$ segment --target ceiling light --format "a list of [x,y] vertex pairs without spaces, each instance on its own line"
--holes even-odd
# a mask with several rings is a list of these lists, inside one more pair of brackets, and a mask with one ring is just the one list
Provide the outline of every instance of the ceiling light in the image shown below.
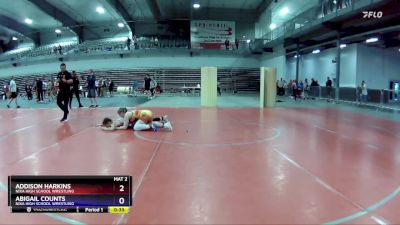
[[289,9],[286,7],[282,8],[280,11],[280,15],[283,16],[289,13]]
[[243,39],[247,36],[243,35]]
[[340,48],[344,48],[348,46],[345,44],[340,44]]
[[25,23],[30,24],[32,24],[33,21],[31,19],[27,18],[23,21],[25,21]]
[[299,55],[295,55],[294,58],[298,58]]
[[276,24],[272,23],[271,23],[269,27],[272,31],[273,30],[276,28]]
[[245,42],[250,43],[252,41],[249,39]]
[[193,8],[197,9],[200,8],[200,4],[196,3],[194,5],[193,3]]
[[61,32],[61,30],[59,29],[55,29],[55,33],[60,34]]
[[118,23],[118,27],[123,28],[124,26],[124,24],[122,23]]
[[19,39],[16,37],[12,37],[12,39],[13,41],[17,41]]
[[370,38],[366,40],[366,43],[370,43],[377,42],[379,39],[376,37],[372,37],[374,38]]
[[105,9],[102,7],[98,7],[96,8],[96,12],[98,12],[100,14],[104,14],[105,13]]
[[320,50],[318,49],[314,50],[311,52],[314,54],[320,53]]

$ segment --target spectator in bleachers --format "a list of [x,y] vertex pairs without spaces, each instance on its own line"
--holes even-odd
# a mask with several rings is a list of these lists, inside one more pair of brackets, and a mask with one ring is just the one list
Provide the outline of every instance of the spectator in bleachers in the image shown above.
[[91,103],[90,108],[97,107],[98,107],[98,105],[96,97],[96,77],[93,71],[94,70],[89,70],[89,75],[87,79],[88,87],[88,98],[89,98]]
[[111,98],[113,96],[114,84],[113,80],[110,80],[109,84],[109,88],[110,96]]
[[36,90],[37,98],[37,102],[43,102],[43,82],[41,78],[38,78],[36,82]]
[[131,46],[131,40],[129,36],[127,39],[126,45],[127,43],[127,48],[130,52]]
[[10,92],[11,92],[9,104],[8,102],[7,107],[10,108],[10,104],[15,100],[16,108],[20,108],[20,106],[18,104],[17,100],[18,96],[18,92],[16,83],[14,79],[14,76],[12,76],[11,79],[9,86],[10,84]]

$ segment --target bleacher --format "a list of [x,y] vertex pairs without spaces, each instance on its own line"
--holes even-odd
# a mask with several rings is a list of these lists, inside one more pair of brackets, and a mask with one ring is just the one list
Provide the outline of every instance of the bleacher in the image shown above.
[[[186,69],[146,69],[119,70],[99,70],[95,71],[97,79],[106,78],[113,80],[115,85],[116,90],[119,86],[132,87],[134,81],[137,81],[140,87],[142,87],[145,75],[148,74],[155,79],[165,94],[166,93],[181,93],[183,87],[194,87],[201,83],[201,77],[200,68]],[[259,87],[259,69],[240,69],[222,68],[218,70],[218,77],[222,91],[225,92],[241,92],[258,91]],[[39,77],[45,77],[46,80],[56,78],[56,72],[51,74],[38,74],[32,75],[16,76],[15,79],[21,93],[25,94],[25,84],[29,82],[35,86],[35,80]],[[3,86],[4,82],[9,82],[10,77],[5,78],[1,78],[0,82]],[[82,73],[78,71],[78,76],[82,76],[86,78],[88,74],[86,71]],[[82,81],[80,85],[84,85]]]
[[8,61],[9,60],[14,61],[20,59],[24,57],[32,51],[31,49],[27,49],[22,51],[17,52],[11,51],[0,54],[0,62]]
[[[50,44],[52,45],[47,45],[38,47],[34,49],[28,54],[27,53],[26,57],[35,57],[42,56],[57,55],[59,54],[58,49],[58,45]],[[74,44],[70,43],[72,44],[62,45],[62,53],[64,54],[66,53],[76,46],[76,44]],[[55,48],[57,48],[57,51],[55,51]]]
[[123,50],[126,46],[126,41],[111,39],[103,39],[99,40],[87,41],[80,44],[75,48],[73,52],[76,53],[84,52],[86,53],[93,52],[110,51],[119,50]]

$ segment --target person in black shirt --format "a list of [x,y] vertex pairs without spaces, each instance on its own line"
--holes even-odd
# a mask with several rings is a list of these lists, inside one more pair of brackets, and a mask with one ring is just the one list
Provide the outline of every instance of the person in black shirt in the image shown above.
[[126,42],[128,50],[130,50],[131,46],[131,40],[128,36],[127,41],[128,42]]
[[64,122],[67,121],[67,117],[69,112],[68,109],[68,104],[71,93],[70,85],[71,86],[73,82],[71,75],[66,69],[66,66],[63,62],[60,66],[61,72],[59,72],[57,77],[59,84],[59,92],[57,98],[57,104],[61,110],[63,110],[64,114],[62,120],[61,118],[60,122]]
[[32,86],[30,84],[26,84],[25,87],[25,89],[28,100],[32,100],[32,96],[33,98],[32,93]]
[[149,98],[150,96],[151,92],[150,94],[151,79],[147,73],[144,79],[144,85],[145,93],[149,94]]
[[43,82],[41,78],[38,78],[36,84],[37,100],[37,102],[43,102]]
[[331,81],[330,77],[327,77],[326,88],[327,95],[327,99],[328,103],[329,101],[332,96],[332,79]]
[[72,78],[73,82],[72,85],[72,89],[69,101],[69,108],[72,109],[72,101],[74,93],[77,99],[79,104],[79,108],[83,107],[83,105],[81,104],[79,92],[79,80],[77,76],[75,71],[72,71]]
[[112,97],[113,96],[114,84],[113,80],[110,80],[109,87],[110,97]]

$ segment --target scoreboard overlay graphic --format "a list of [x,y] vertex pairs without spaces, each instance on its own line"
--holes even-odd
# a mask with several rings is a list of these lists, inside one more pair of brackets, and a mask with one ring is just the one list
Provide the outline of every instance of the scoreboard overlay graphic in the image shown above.
[[129,213],[129,208],[132,204],[132,176],[122,175],[124,176],[8,176],[8,205],[13,213],[50,213],[52,212],[61,213]]

